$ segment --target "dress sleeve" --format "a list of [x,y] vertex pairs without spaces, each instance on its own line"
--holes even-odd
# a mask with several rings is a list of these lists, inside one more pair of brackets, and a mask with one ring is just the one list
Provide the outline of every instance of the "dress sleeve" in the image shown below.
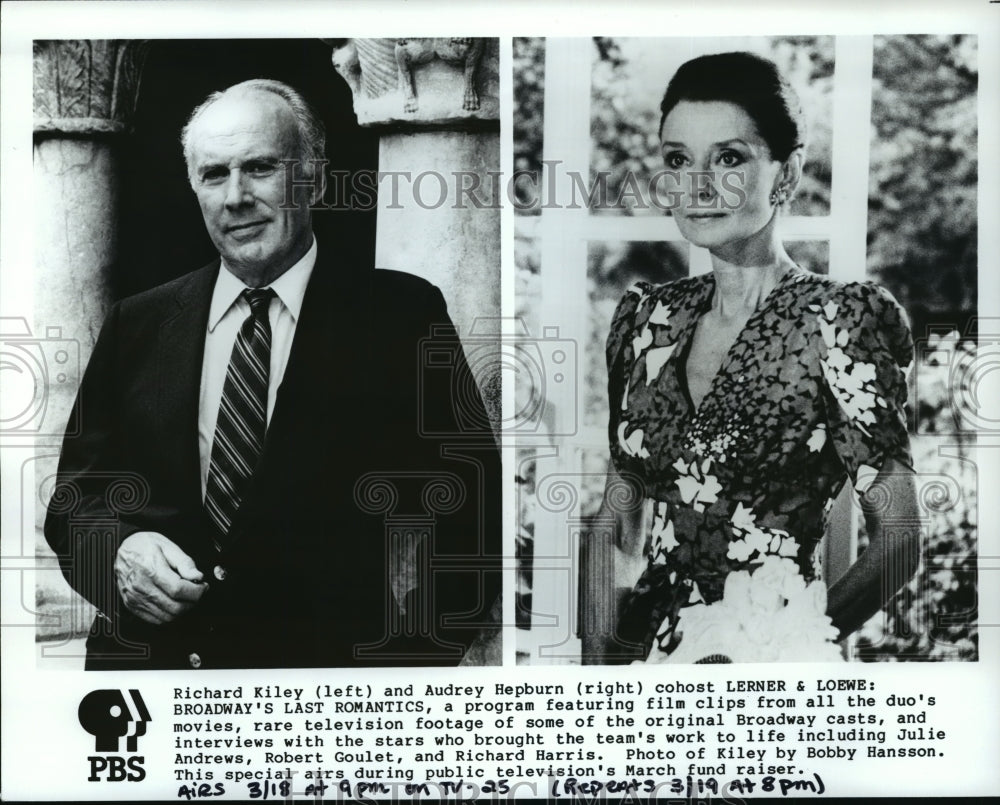
[[[860,491],[858,474],[864,467],[879,471],[887,459],[894,459],[905,466],[912,467],[905,409],[908,395],[907,374],[913,362],[913,344],[906,313],[889,292],[872,283],[858,283],[847,287],[817,310],[820,362],[823,380],[821,388],[827,414],[828,435],[854,486]],[[865,488],[875,476],[866,472],[860,482]]]
[[650,293],[652,286],[644,282],[637,282],[628,289],[619,303],[613,316],[606,344],[606,359],[607,363],[609,418],[608,432],[612,458],[617,469],[622,470],[619,452],[618,426],[622,418],[622,404],[630,377],[634,358],[632,351],[632,340],[637,312]]
[[646,299],[651,289],[649,283],[639,282],[630,286],[619,303],[613,315],[609,333],[606,344],[606,353],[609,381],[613,375],[612,368],[616,366],[622,367],[627,371],[629,367],[625,355],[625,346],[633,331],[637,311],[642,302]]

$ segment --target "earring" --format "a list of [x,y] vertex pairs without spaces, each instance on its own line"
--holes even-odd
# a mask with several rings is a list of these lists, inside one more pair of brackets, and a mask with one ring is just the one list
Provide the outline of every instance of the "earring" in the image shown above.
[[782,184],[770,194],[769,199],[771,205],[782,205],[788,201],[788,189],[786,185]]

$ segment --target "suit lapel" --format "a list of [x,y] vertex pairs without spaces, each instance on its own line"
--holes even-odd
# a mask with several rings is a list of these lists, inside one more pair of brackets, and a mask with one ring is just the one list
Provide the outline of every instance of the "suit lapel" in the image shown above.
[[307,288],[283,380],[278,392],[261,464],[266,465],[268,443],[283,436],[291,425],[305,416],[317,421],[336,421],[345,413],[341,402],[356,397],[361,391],[357,386],[369,356],[366,328],[370,326],[370,273],[346,281],[336,273],[347,267],[334,265],[333,259],[323,259],[321,252]]
[[181,479],[181,500],[184,506],[201,507],[200,464],[198,445],[198,421],[201,375],[208,317],[212,294],[219,266],[217,261],[196,272],[178,290],[160,328],[158,343],[159,384],[156,403],[160,435],[168,453],[178,462],[176,477]]
[[345,275],[349,268],[338,264],[320,244],[320,251],[307,288],[282,382],[278,392],[258,466],[233,524],[233,533],[239,533],[245,523],[253,521],[258,506],[290,505],[287,501],[275,505],[273,497],[279,478],[301,471],[299,466],[289,466],[289,462],[314,467],[317,455],[327,461],[346,457],[326,455],[332,437],[338,445],[359,437],[357,425],[351,425],[351,419],[363,399],[362,380],[369,355],[369,344],[371,271]]

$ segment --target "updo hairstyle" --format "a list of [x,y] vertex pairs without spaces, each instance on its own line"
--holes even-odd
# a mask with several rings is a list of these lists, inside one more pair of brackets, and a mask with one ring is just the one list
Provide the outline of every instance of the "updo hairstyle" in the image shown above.
[[750,116],[768,147],[772,158],[783,162],[796,150],[805,147],[805,122],[798,96],[772,61],[748,52],[729,52],[698,57],[683,64],[670,80],[661,103],[660,131],[669,112],[681,101],[708,102],[727,102],[740,106]]

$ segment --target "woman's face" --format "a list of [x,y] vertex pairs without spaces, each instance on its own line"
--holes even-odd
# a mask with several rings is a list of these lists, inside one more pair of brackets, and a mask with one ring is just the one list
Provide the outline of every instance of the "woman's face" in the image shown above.
[[683,236],[693,244],[708,248],[739,246],[741,242],[752,241],[770,222],[776,210],[768,198],[780,182],[782,163],[773,159],[752,118],[739,105],[722,101],[681,101],[666,115],[661,132],[661,147],[669,179],[662,184],[670,187],[675,204],[673,214]]

